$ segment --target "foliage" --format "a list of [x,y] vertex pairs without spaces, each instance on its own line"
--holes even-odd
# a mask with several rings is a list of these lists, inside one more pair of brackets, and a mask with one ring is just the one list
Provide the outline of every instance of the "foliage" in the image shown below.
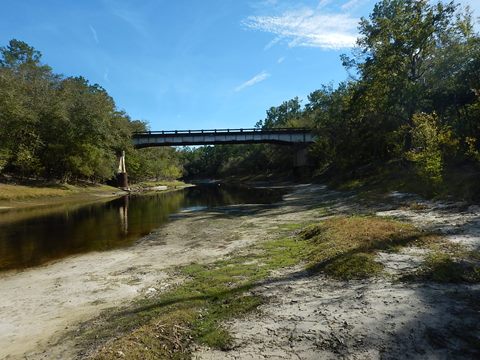
[[[471,13],[452,2],[447,3],[422,0],[381,0],[374,7],[370,15],[360,20],[357,46],[350,55],[342,55],[341,59],[351,77],[337,86],[324,85],[310,94],[304,106],[297,97],[268,110],[265,118],[255,125],[262,128],[289,127],[310,127],[316,134],[317,141],[309,150],[310,162],[316,173],[353,178],[371,173],[395,161],[412,165],[433,194],[439,191],[444,180],[443,173],[445,168],[457,168],[467,163],[478,169],[480,160],[480,38],[474,27]],[[237,151],[228,146],[190,151],[187,169],[190,175],[205,173],[211,176],[250,175],[286,172],[291,165],[292,149],[265,145]],[[255,164],[247,171],[245,163]]]
[[116,174],[117,160],[116,154],[124,149],[127,153],[127,160],[132,166],[132,179],[173,179],[181,176],[179,158],[172,149],[145,151],[134,151],[131,141],[132,132],[146,130],[146,123],[136,120],[131,120],[127,114],[117,109],[114,102],[105,89],[97,84],[91,84],[84,77],[65,77],[54,74],[49,66],[41,63],[41,53],[24,42],[14,39],[5,47],[0,47],[0,174],[5,173],[28,178],[37,177],[66,181],[82,179],[98,181],[111,179]]
[[412,133],[413,141],[413,149],[408,151],[407,155],[416,165],[420,177],[434,186],[438,186],[442,181],[442,175],[444,164],[444,158],[442,148],[446,147],[454,149],[458,143],[454,138],[450,128],[442,127],[438,122],[438,117],[434,114],[415,114],[412,119],[413,125]]
[[[316,142],[309,150],[310,163],[316,174],[356,178],[374,173],[387,164],[402,162],[401,167],[412,166],[433,195],[445,185],[445,170],[467,165],[478,170],[480,165],[480,38],[475,29],[471,13],[452,2],[417,0],[381,0],[374,7],[370,15],[360,20],[357,46],[350,55],[340,57],[351,77],[338,85],[323,85],[309,95],[304,103],[296,97],[268,109],[265,118],[256,123],[258,128],[309,127],[316,133]],[[124,149],[127,153],[127,167],[133,181],[170,179],[184,175],[188,177],[211,177],[288,175],[292,170],[294,152],[290,146],[268,145],[229,145],[188,148],[178,151],[166,149],[133,150],[129,140],[132,131],[145,131],[146,123],[131,120],[126,114],[118,110],[106,91],[82,78],[64,78],[53,73],[50,67],[41,63],[41,54],[24,42],[13,40],[0,50],[0,171],[26,176],[40,176],[65,180],[79,178],[97,180],[110,178],[115,172],[115,153]]]

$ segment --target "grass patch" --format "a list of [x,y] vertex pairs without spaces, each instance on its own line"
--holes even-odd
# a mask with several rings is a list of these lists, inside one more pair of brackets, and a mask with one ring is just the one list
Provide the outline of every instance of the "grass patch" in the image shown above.
[[463,282],[472,283],[476,283],[480,282],[480,264],[470,257],[462,258],[456,257],[450,253],[437,252],[433,252],[427,256],[421,270],[414,275],[411,279],[416,280],[428,280],[443,283],[459,283]]
[[278,225],[278,227],[280,230],[289,231],[293,231],[298,230],[305,226],[305,224],[293,223],[289,223],[287,224],[282,224]]
[[76,194],[87,193],[119,191],[118,189],[105,185],[88,185],[84,186],[65,184],[37,185],[33,186],[6,184],[0,184],[0,200],[8,201],[23,200],[57,197],[63,197]]
[[379,263],[374,260],[375,255],[371,253],[357,253],[350,256],[342,257],[325,265],[323,269],[325,273],[334,277],[345,280],[357,278],[367,278],[378,274],[382,272],[383,268],[382,264]]
[[[107,360],[122,357],[135,359],[188,358],[191,343],[197,343],[224,350],[232,347],[232,337],[222,325],[228,319],[241,316],[257,308],[265,300],[251,292],[258,284],[270,277],[273,271],[307,262],[310,270],[320,271],[339,279],[363,278],[379,274],[383,266],[375,261],[375,252],[420,241],[424,235],[412,226],[393,220],[370,216],[340,216],[328,219],[319,224],[307,227],[297,235],[260,243],[241,254],[209,264],[192,264],[175,269],[175,275],[185,279],[182,284],[153,298],[140,300],[126,309],[112,311],[103,315],[92,328],[89,322],[82,331],[83,348],[94,348],[104,344],[94,355],[95,359]],[[288,229],[295,224],[289,224],[281,227]]]
[[431,241],[433,235],[422,232],[411,225],[387,218],[372,216],[339,216],[324,220],[319,224],[308,227],[300,234],[302,238],[310,241],[312,245],[308,258],[309,263],[308,268],[314,271],[321,271],[337,278],[345,280],[359,278],[365,278],[379,274],[383,268],[381,264],[375,261],[375,252],[380,251],[397,251],[399,247],[410,245],[416,245]]
[[66,186],[57,185],[55,186],[47,186],[37,187],[17,185],[4,184],[0,184],[0,200],[5,200],[9,201],[13,200],[30,199],[43,197],[64,196],[69,195],[74,192]]
[[[264,300],[260,297],[248,293],[259,281],[265,280],[273,270],[297,264],[304,259],[306,242],[295,238],[285,238],[263,243],[253,248],[248,255],[240,255],[210,264],[191,264],[175,270],[175,275],[187,279],[183,284],[168,292],[161,294],[154,298],[137,301],[135,305],[124,310],[107,312],[98,320],[96,326],[87,323],[81,334],[84,348],[96,347],[107,339],[115,339],[106,343],[93,357],[104,360],[122,357],[136,359],[179,358],[189,358],[189,345],[193,342],[224,350],[229,349],[232,344],[232,337],[222,326],[223,322],[229,318],[241,316],[257,308]],[[165,334],[158,334],[159,328],[165,329]],[[169,331],[176,336],[165,337]]]

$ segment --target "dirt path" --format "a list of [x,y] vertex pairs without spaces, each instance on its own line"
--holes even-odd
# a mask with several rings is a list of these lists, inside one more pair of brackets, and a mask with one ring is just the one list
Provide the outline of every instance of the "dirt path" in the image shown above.
[[80,321],[92,318],[103,309],[124,304],[137,296],[148,296],[149,292],[162,290],[170,285],[171,280],[166,278],[165,269],[172,266],[202,261],[212,261],[239,248],[259,240],[275,237],[278,230],[278,224],[311,220],[316,215],[309,195],[314,191],[313,187],[297,186],[294,195],[286,196],[284,202],[271,206],[245,205],[220,208],[207,212],[183,212],[172,217],[172,221],[129,248],[99,253],[80,255],[29,270],[4,273],[0,276],[0,358],[15,359],[55,358],[66,359],[72,356],[67,345],[57,341],[67,330]]

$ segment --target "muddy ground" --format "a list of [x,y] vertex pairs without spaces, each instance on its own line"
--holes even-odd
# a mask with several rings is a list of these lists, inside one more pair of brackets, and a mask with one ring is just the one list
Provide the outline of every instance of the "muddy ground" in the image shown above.
[[[298,185],[281,203],[267,206],[249,205],[222,207],[210,211],[184,212],[173,216],[171,222],[126,249],[80,255],[29,270],[0,274],[0,358],[15,359],[66,359],[75,357],[75,339],[63,336],[81,322],[93,318],[104,309],[125,304],[133,299],[166,289],[178,280],[168,278],[166,270],[172,266],[196,262],[213,261],[257,241],[275,238],[285,233],[285,224],[304,224],[336,214],[371,213],[402,218],[424,228],[442,230],[451,241],[459,242],[476,249],[480,249],[480,208],[456,203],[451,204],[422,202],[421,210],[412,210],[406,205],[423,201],[405,194],[395,194],[374,205],[359,204],[353,194],[332,192],[320,185]],[[401,275],[414,271],[422,261],[422,251],[410,248],[398,254],[380,253],[377,258],[387,266],[387,275],[371,280],[341,282],[325,278],[321,275],[309,276],[300,268],[287,269],[253,291],[268,298],[268,302],[260,307],[260,311],[226,324],[235,337],[235,348],[227,353],[199,347],[193,356],[203,359],[307,359],[446,358],[474,358],[479,355],[480,331],[479,285],[443,285],[431,283],[407,283],[397,281]]]

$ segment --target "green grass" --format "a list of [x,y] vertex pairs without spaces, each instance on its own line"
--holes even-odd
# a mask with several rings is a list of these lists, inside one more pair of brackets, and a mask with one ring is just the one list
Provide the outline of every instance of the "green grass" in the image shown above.
[[461,257],[455,256],[454,254],[445,252],[433,251],[426,257],[421,269],[415,275],[405,278],[408,280],[426,280],[443,283],[460,283],[464,282],[469,283],[476,283],[480,282],[480,265],[479,261],[467,253],[463,253],[467,256]]
[[[321,272],[327,276],[343,280],[360,279],[380,275],[384,266],[375,260],[377,251],[396,251],[401,247],[413,245],[428,248],[431,254],[426,260],[421,274],[422,279],[445,282],[476,281],[480,278],[480,268],[457,262],[458,258],[467,254],[472,259],[480,259],[480,252],[467,252],[461,247],[450,244],[437,235],[423,232],[408,224],[391,219],[373,216],[336,216],[305,228],[296,235],[260,243],[234,256],[208,264],[193,263],[174,270],[174,275],[185,280],[182,284],[153,298],[140,300],[125,309],[107,312],[96,322],[96,326],[87,325],[78,339],[83,339],[83,347],[90,348],[103,344],[93,355],[94,359],[108,360],[122,357],[130,359],[183,359],[190,358],[191,345],[195,343],[223,350],[231,349],[233,342],[232,336],[223,325],[227,319],[240,317],[258,308],[265,300],[254,293],[254,288],[264,281],[276,281],[271,272],[302,264],[312,273]],[[284,230],[297,229],[299,224],[286,224],[278,226]]]
[[293,231],[298,230],[305,226],[305,224],[295,223],[285,223],[287,224],[282,224],[278,225],[278,227],[280,230],[289,231]]
[[417,245],[432,241],[435,237],[431,234],[422,232],[411,225],[387,218],[372,216],[336,216],[315,225],[308,227],[301,232],[300,236],[312,243],[308,258],[308,268],[313,271],[319,271],[343,280],[363,278],[374,276],[382,272],[383,265],[375,261],[375,254],[379,251],[397,251],[401,247],[409,245]]
[[[374,260],[376,251],[423,241],[426,235],[410,225],[385,218],[356,216],[338,216],[306,228],[298,235],[262,242],[232,257],[209,264],[191,264],[174,270],[175,275],[186,280],[182,284],[167,292],[152,298],[137,301],[134,305],[122,310],[115,310],[104,314],[92,328],[90,323],[83,331],[81,338],[85,347],[95,347],[112,338],[93,357],[104,360],[118,358],[121,352],[125,358],[134,359],[175,358],[181,359],[189,357],[189,347],[193,342],[224,350],[232,347],[232,337],[222,325],[228,319],[242,316],[258,308],[265,300],[251,292],[258,284],[272,276],[272,272],[300,264],[306,264],[307,269],[341,279],[363,278],[378,275],[382,270],[382,265]],[[279,227],[286,230],[296,229],[298,224],[286,224]]]
[[[222,323],[229,318],[241,316],[255,309],[263,303],[263,299],[248,292],[259,282],[269,277],[272,271],[300,263],[306,255],[307,242],[294,238],[284,238],[263,243],[253,248],[246,254],[237,256],[210,264],[191,264],[175,270],[175,275],[186,279],[183,284],[170,291],[152,299],[137,301],[135,305],[124,310],[105,313],[94,328],[89,326],[84,329],[82,337],[87,347],[110,338],[115,338],[94,355],[94,359],[117,359],[120,352],[127,358],[135,359],[166,358],[187,358],[188,352],[179,349],[187,349],[191,341],[220,349],[229,349],[232,344],[232,336],[223,328]],[[171,340],[154,336],[160,323],[168,330],[178,325],[184,332],[177,332],[178,339]]]

